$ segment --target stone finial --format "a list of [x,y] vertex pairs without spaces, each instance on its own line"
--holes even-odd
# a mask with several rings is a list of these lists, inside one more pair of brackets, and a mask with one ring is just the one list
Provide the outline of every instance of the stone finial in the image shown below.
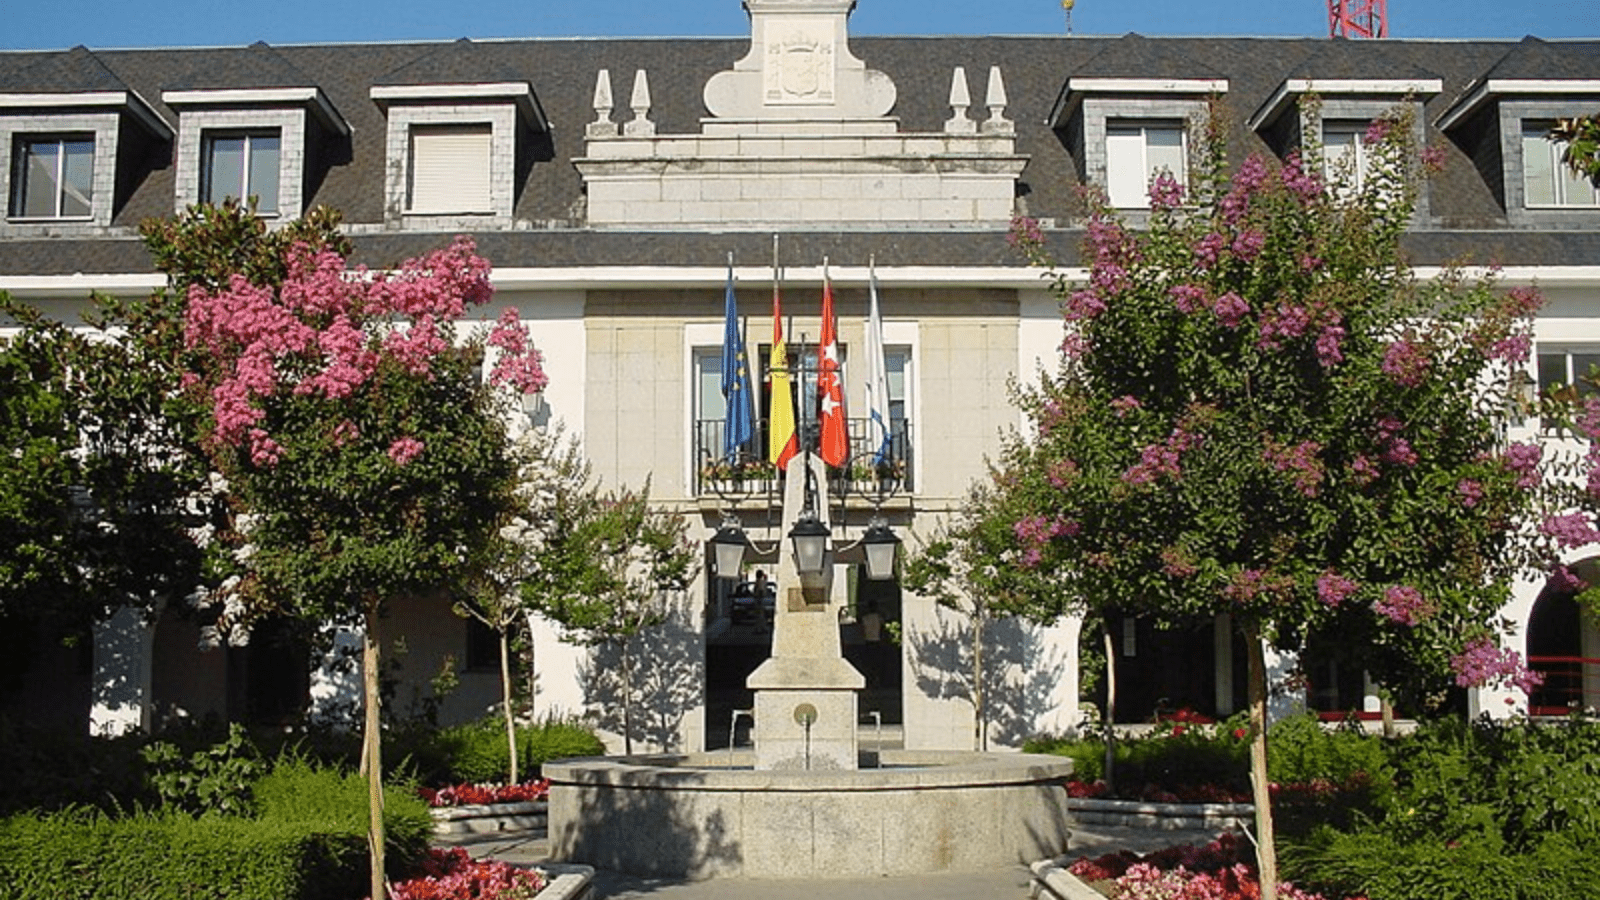
[[586,136],[590,138],[615,137],[618,133],[618,125],[610,119],[614,106],[609,70],[603,68],[598,71],[593,101],[593,108],[597,118],[586,126]]
[[645,70],[641,69],[636,71],[629,105],[635,117],[623,126],[623,133],[628,136],[655,136],[655,124],[648,119],[651,101],[647,78]]
[[1015,130],[1014,123],[1003,116],[1007,103],[1007,99],[1000,68],[996,66],[990,66],[986,97],[986,104],[990,117],[981,124],[983,133],[1006,134],[1013,134]]
[[976,132],[976,123],[969,119],[967,114],[971,101],[964,67],[956,66],[953,72],[949,101],[953,111],[952,117],[944,123],[944,132],[952,134],[971,134]]

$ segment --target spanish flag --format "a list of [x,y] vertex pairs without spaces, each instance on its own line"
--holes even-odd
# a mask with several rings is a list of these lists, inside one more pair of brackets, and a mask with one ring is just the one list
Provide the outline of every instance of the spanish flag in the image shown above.
[[775,261],[773,281],[773,338],[769,361],[771,395],[769,411],[769,459],[781,473],[798,451],[798,442],[795,430],[795,417],[790,377],[787,368],[787,353],[782,324],[778,270]]

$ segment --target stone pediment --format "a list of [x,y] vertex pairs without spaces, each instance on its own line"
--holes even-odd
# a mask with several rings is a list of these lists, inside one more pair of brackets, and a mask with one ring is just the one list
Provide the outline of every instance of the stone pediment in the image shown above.
[[892,79],[853,56],[848,47],[846,22],[856,0],[745,0],[752,27],[751,49],[743,58],[708,80],[702,97],[708,113],[698,134],[659,134],[651,120],[648,73],[636,70],[627,106],[633,117],[617,123],[610,72],[598,72],[594,104],[596,119],[586,127],[586,155],[573,161],[586,183],[588,224],[601,228],[666,228],[775,229],[792,226],[1006,228],[1012,217],[1017,180],[1027,160],[1015,152],[1015,126],[1004,114],[1007,99],[999,67],[991,67],[983,96],[987,117],[968,118],[971,98],[964,68],[953,70],[949,103],[952,113],[941,132],[902,132],[892,114],[897,95]]

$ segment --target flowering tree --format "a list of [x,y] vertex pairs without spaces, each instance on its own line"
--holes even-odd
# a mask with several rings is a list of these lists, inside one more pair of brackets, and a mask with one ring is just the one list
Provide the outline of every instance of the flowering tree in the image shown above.
[[[1088,222],[1089,283],[1060,286],[1067,327],[1062,368],[1022,398],[1036,431],[1009,447],[998,483],[1011,497],[1019,565],[1040,578],[1035,596],[1048,612],[1117,610],[1171,621],[1230,613],[1248,643],[1253,777],[1263,898],[1276,896],[1276,864],[1266,775],[1266,643],[1295,650],[1317,635],[1334,637],[1391,690],[1437,686],[1454,670],[1464,682],[1525,677],[1517,655],[1498,647],[1497,616],[1526,552],[1514,534],[1537,481],[1538,448],[1505,445],[1500,435],[1516,368],[1526,360],[1537,295],[1448,274],[1433,283],[1416,284],[1402,258],[1398,241],[1412,214],[1415,183],[1410,121],[1400,116],[1377,119],[1366,134],[1368,166],[1361,183],[1328,183],[1317,147],[1291,154],[1279,168],[1252,156],[1229,179],[1223,167],[1221,111],[1214,110],[1188,186],[1162,174],[1151,185],[1148,230],[1137,232],[1102,209]],[[1018,243],[1037,250],[1021,228]]]
[[[370,784],[372,896],[384,897],[379,724],[380,613],[387,598],[447,592],[486,564],[485,553],[509,509],[512,474],[502,422],[477,376],[482,348],[457,342],[456,321],[490,297],[489,266],[465,239],[402,266],[392,274],[350,268],[335,247],[297,242],[282,255],[281,271],[268,256],[260,270],[236,271],[224,280],[194,279],[187,287],[186,340],[198,359],[184,386],[208,405],[205,444],[240,502],[248,570],[235,588],[246,610],[281,609],[311,620],[358,624],[362,627],[365,713],[363,763]],[[523,391],[542,389],[544,378],[519,322],[503,318],[489,341],[505,349],[489,378]]]

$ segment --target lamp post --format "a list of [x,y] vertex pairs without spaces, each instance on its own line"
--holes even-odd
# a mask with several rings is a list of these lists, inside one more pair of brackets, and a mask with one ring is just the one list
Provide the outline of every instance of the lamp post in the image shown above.
[[883,518],[875,516],[860,540],[864,552],[867,576],[870,580],[881,581],[892,579],[894,575],[894,563],[900,540],[889,527]]
[[715,575],[719,578],[734,580],[740,577],[744,554],[748,546],[748,540],[737,519],[732,516],[727,516],[711,540],[714,552]]

